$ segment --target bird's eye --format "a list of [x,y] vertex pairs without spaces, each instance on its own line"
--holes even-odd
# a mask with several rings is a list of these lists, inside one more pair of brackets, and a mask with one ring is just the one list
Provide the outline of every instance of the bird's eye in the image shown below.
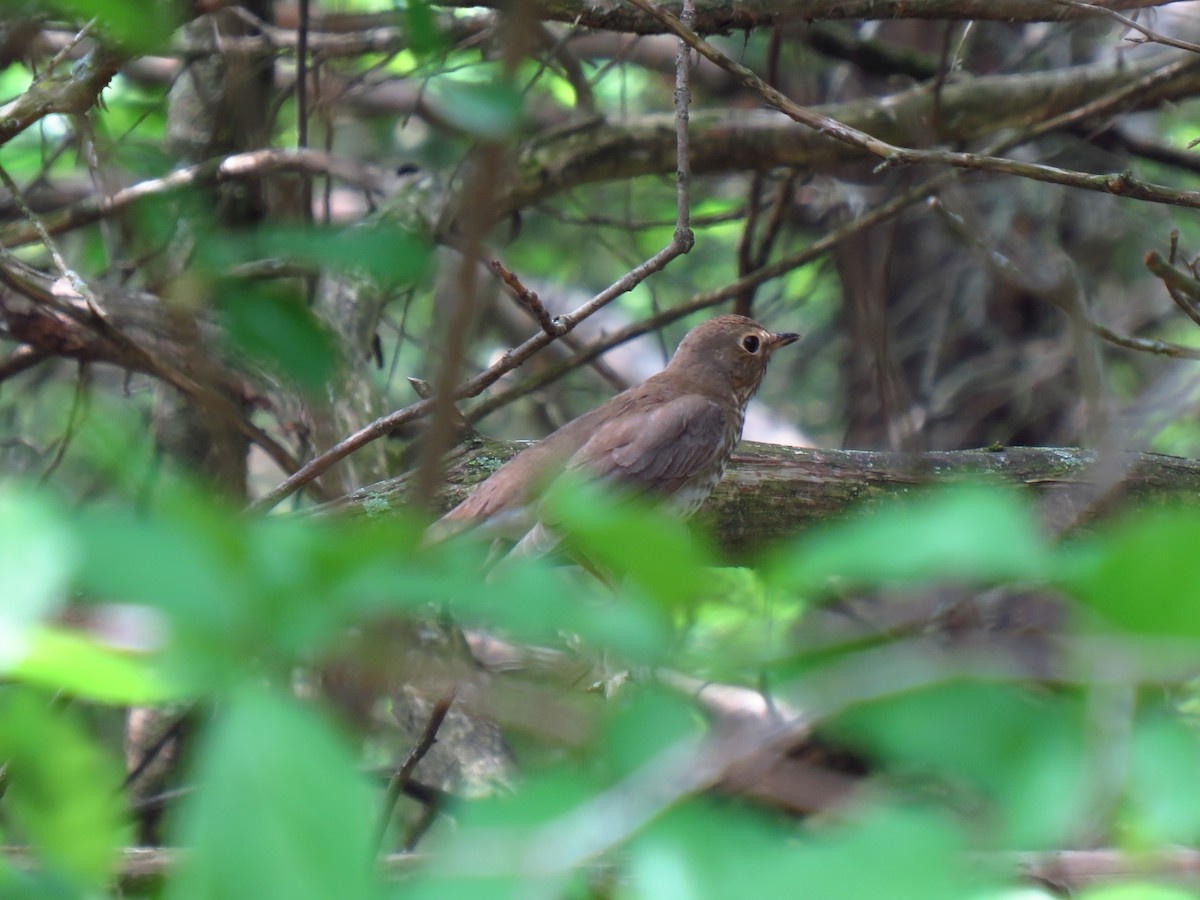
[[757,353],[760,347],[760,340],[758,336],[750,334],[744,337],[742,344],[743,348],[748,352],[752,354]]

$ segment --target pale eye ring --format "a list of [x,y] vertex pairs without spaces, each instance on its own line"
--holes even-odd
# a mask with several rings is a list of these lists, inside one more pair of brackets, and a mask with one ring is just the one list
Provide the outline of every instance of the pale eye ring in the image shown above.
[[752,334],[744,337],[742,343],[743,348],[748,352],[752,354],[757,353],[760,347],[760,340],[758,336]]

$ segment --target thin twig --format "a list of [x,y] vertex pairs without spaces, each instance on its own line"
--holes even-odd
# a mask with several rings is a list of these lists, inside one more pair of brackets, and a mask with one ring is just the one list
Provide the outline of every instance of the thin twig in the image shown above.
[[[546,333],[556,332],[558,327],[556,320],[542,302],[536,292],[529,289],[522,283],[517,275],[505,267],[499,259],[492,259],[488,266],[506,286],[510,288],[519,304],[533,315]],[[614,369],[602,360],[592,360],[591,366],[603,380],[618,392],[626,389],[629,385]],[[566,333],[559,336],[562,344],[572,353],[579,352],[581,344],[572,336]]]
[[79,360],[75,389],[63,433],[58,442],[54,456],[39,478],[39,482],[44,484],[59,467],[73,438],[79,423],[89,384],[89,367],[87,361]]
[[1050,0],[1061,6],[1090,11],[1112,18],[1126,27],[1143,35],[1144,39],[1125,38],[1132,43],[1143,43],[1152,42],[1192,52],[1200,52],[1200,45],[1167,36],[1150,29],[1133,19],[1105,6],[1080,0]]
[[[112,324],[104,312],[91,288],[81,276],[68,267],[64,257],[37,214],[30,208],[18,186],[4,167],[0,165],[0,181],[9,191],[13,200],[41,238],[59,273],[59,279],[49,291],[27,290],[26,295],[96,333],[128,358],[131,364],[161,379],[222,417],[248,440],[258,445],[285,471],[295,471],[300,465],[284,447],[242,415],[227,397],[163,361]],[[62,297],[72,293],[84,302],[84,309]],[[324,491],[314,484],[312,491],[317,497],[325,497]],[[0,243],[0,261],[10,255]],[[6,269],[5,275],[14,274]]]
[[[471,379],[448,391],[442,385],[441,396],[420,402],[378,419],[321,453],[250,505],[247,511],[262,512],[269,510],[347,455],[392,431],[396,427],[431,411],[435,402],[450,402],[477,394],[555,339],[543,330],[507,352],[497,361]],[[675,116],[677,152],[676,181],[676,199],[677,221],[672,240],[657,253],[631,269],[609,287],[572,311],[557,318],[560,336],[571,331],[582,321],[619,296],[631,290],[652,274],[662,270],[675,258],[688,252],[695,242],[690,226],[690,165],[688,155],[688,106],[690,102],[690,79],[688,54],[681,43],[676,65]],[[694,15],[693,0],[684,0],[683,16]]]
[[0,383],[17,375],[36,365],[49,357],[49,354],[41,350],[30,346],[25,345],[18,348],[4,360],[0,361]]
[[416,743],[410,750],[399,769],[390,778],[385,795],[376,834],[375,847],[377,852],[382,849],[382,845],[391,821],[395,806],[419,763],[432,748],[436,740],[437,734],[457,694],[457,687],[452,687],[448,693],[436,702],[420,737]]
[[499,259],[493,258],[488,263],[489,268],[511,290],[514,297],[523,308],[530,312],[545,332],[553,337],[560,337],[560,327],[535,292],[525,286],[514,272],[506,268]]
[[968,227],[962,219],[939,202],[930,204],[957,233],[983,254],[989,267],[1008,282],[1052,304],[1106,342],[1127,349],[1171,358],[1200,359],[1200,349],[1155,339],[1140,338],[1116,332],[1091,317],[1078,296],[1068,290],[1060,294],[1056,285],[1049,287],[1037,283],[1026,270],[987,244],[979,234]]
[[[297,172],[329,175],[373,193],[380,192],[381,178],[379,174],[355,161],[316,150],[271,148],[241,153],[175,170],[165,176],[140,182],[106,197],[93,197],[42,217],[42,230],[51,235],[92,224],[147,198],[161,196],[200,184],[215,185],[280,172]],[[38,241],[42,235],[31,222],[15,222],[0,229],[0,243],[13,247]]]
[[[759,94],[766,102],[797,122],[833,139],[878,157],[883,161],[877,171],[897,165],[934,164],[972,170],[988,171],[1151,202],[1200,209],[1200,192],[1177,189],[1140,180],[1129,171],[1117,173],[1093,174],[989,155],[943,150],[925,150],[891,144],[858,129],[798,104],[767,84],[752,71],[738,63],[704,40],[668,11],[647,0],[627,1],[653,16],[703,56],[730,74],[740,83]],[[1184,67],[1200,66],[1200,60],[1188,60]]]
[[41,81],[51,75],[56,68],[60,65],[83,40],[97,23],[99,17],[93,17],[53,56],[39,75],[36,81]]
[[[1158,253],[1151,251],[1144,256],[1145,266],[1164,283],[1169,295],[1179,308],[1196,324],[1200,326],[1200,281],[1184,274],[1164,260]],[[1177,232],[1172,237],[1177,240]]]
[[853,220],[834,229],[802,250],[788,256],[715,290],[695,295],[684,302],[653,316],[614,332],[591,344],[577,355],[477,404],[466,416],[473,425],[485,416],[557,379],[572,369],[588,363],[613,347],[696,312],[702,311],[737,297],[749,289],[787,273],[820,257],[848,238],[866,229],[891,219],[913,204],[921,201],[957,176],[955,171],[944,172]]
[[127,773],[122,782],[122,788],[126,789],[141,777],[150,766],[161,754],[171,741],[179,738],[187,721],[194,713],[196,706],[192,704],[182,711],[158,737],[151,746],[144,751],[136,766]]

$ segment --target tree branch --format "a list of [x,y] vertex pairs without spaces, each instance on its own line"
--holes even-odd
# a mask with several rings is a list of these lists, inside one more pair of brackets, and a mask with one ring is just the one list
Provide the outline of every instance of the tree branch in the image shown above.
[[[696,30],[703,34],[724,33],[825,19],[935,19],[1028,22],[1077,20],[1097,15],[1094,10],[1065,7],[1048,0],[738,0],[731,2],[708,1],[696,5]],[[582,27],[640,34],[659,34],[666,30],[659,20],[619,3],[595,3],[578,0],[539,0],[530,4],[534,17],[576,24]],[[1172,0],[1115,0],[1094,6],[1128,10],[1162,6]],[[437,5],[449,8],[501,7],[499,0],[441,0]]]
[[[1200,462],[1150,453],[1049,448],[1014,448],[927,452],[918,455],[886,452],[804,449],[744,442],[736,450],[727,473],[700,513],[700,520],[714,531],[719,546],[735,560],[745,560],[770,542],[809,529],[858,506],[908,494],[917,486],[981,481],[1020,487],[1041,502],[1051,527],[1072,526],[1101,517],[1120,504],[1188,500],[1200,496]],[[447,468],[447,487],[439,499],[439,508],[448,509],[466,497],[476,485],[526,445],[479,438],[457,449]],[[379,515],[381,510],[406,508],[411,494],[411,475],[407,474],[363,488],[318,509],[323,513]]]

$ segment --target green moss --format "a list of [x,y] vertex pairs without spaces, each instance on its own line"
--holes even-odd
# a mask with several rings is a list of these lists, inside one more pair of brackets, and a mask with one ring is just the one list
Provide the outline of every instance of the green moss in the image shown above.
[[370,517],[381,515],[387,512],[391,509],[391,505],[386,497],[376,492],[372,492],[362,499],[361,504],[363,511]]

